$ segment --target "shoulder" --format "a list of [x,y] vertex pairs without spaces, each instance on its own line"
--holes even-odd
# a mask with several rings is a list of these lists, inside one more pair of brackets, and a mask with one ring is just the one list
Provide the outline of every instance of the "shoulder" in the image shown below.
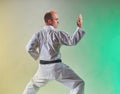
[[40,31],[36,31],[33,35],[33,37],[38,38],[38,40],[41,36],[42,30],[38,30]]
[[59,36],[70,35],[66,32],[62,31],[57,31],[57,33]]

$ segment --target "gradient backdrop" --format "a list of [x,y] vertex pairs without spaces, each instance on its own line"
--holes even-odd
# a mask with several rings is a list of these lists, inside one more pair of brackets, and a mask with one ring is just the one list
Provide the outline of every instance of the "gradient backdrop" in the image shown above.
[[[39,61],[35,62],[28,54],[25,49],[26,44],[31,37],[33,33],[39,31],[44,25],[43,16],[46,11],[52,10],[56,10],[59,14],[60,22],[59,29],[63,30],[67,33],[72,34],[76,28],[76,24],[77,16],[81,13],[83,16],[83,27],[86,31],[86,34],[79,44],[77,46],[67,47],[63,46],[61,50],[63,62],[67,64],[82,78],[83,78],[86,84],[85,87],[85,94],[120,94],[120,1],[118,0],[0,0],[0,94],[22,94],[23,91],[26,85],[37,70],[38,64]],[[38,94],[69,94],[69,90],[65,87],[56,81],[52,81],[46,85],[46,87],[41,88]]]

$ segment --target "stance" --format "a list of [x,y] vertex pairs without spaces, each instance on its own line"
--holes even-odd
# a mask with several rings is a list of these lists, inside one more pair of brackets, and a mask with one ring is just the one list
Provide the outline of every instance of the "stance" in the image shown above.
[[84,82],[70,67],[66,65],[62,62],[61,57],[60,49],[62,45],[71,46],[76,45],[81,39],[85,33],[83,29],[82,28],[82,18],[81,14],[78,18],[77,22],[77,26],[76,30],[72,36],[71,36],[66,33],[62,31],[56,30],[57,27],[59,23],[59,20],[57,12],[53,11],[49,11],[51,12],[47,12],[44,16],[45,25],[40,31],[35,33],[27,44],[26,49],[32,57],[36,60],[39,58],[40,59],[40,63],[37,71],[33,77],[27,85],[23,93],[24,94],[36,94],[39,89],[43,86],[49,81],[51,80],[55,80],[61,83],[70,89],[70,94],[84,94]]

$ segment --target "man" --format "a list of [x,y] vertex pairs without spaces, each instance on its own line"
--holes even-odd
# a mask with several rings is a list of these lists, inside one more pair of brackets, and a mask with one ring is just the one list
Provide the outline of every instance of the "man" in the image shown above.
[[56,29],[59,23],[59,20],[57,12],[53,11],[49,11],[51,12],[47,12],[44,16],[44,18],[46,26],[38,32],[35,33],[30,40],[27,45],[26,48],[30,55],[36,60],[39,58],[40,58],[40,62],[39,67],[36,73],[26,87],[23,94],[36,94],[39,89],[49,81],[51,80],[55,80],[61,83],[70,89],[70,94],[83,94],[84,92],[84,81],[71,69],[66,65],[62,63],[60,51],[60,47],[63,45],[65,45],[70,46],[75,45],[78,43],[85,33],[82,29],[82,18],[81,14],[78,18],[77,25],[78,26],[76,30],[72,36],[71,36],[66,33],[62,31],[56,31]]

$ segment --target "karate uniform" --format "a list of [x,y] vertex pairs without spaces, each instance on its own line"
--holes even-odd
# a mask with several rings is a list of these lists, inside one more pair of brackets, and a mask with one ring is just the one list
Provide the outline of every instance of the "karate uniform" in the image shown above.
[[[81,28],[77,28],[73,35],[71,36],[66,33],[62,31],[58,31],[52,26],[46,26],[38,32],[35,33],[32,37],[28,43],[26,47],[26,49],[32,57],[36,60],[39,58],[40,60],[47,61],[51,61],[51,62],[62,58],[61,57],[60,49],[62,45],[70,46],[75,45],[78,43],[85,33]],[[39,64],[39,67],[36,73],[27,85],[23,93],[24,94],[36,94],[39,89],[40,88],[45,85],[48,81],[53,80],[55,80],[61,83],[70,89],[70,94],[83,94],[84,92],[84,82],[69,66],[65,65],[62,61],[59,61],[55,63],[45,64]]]

